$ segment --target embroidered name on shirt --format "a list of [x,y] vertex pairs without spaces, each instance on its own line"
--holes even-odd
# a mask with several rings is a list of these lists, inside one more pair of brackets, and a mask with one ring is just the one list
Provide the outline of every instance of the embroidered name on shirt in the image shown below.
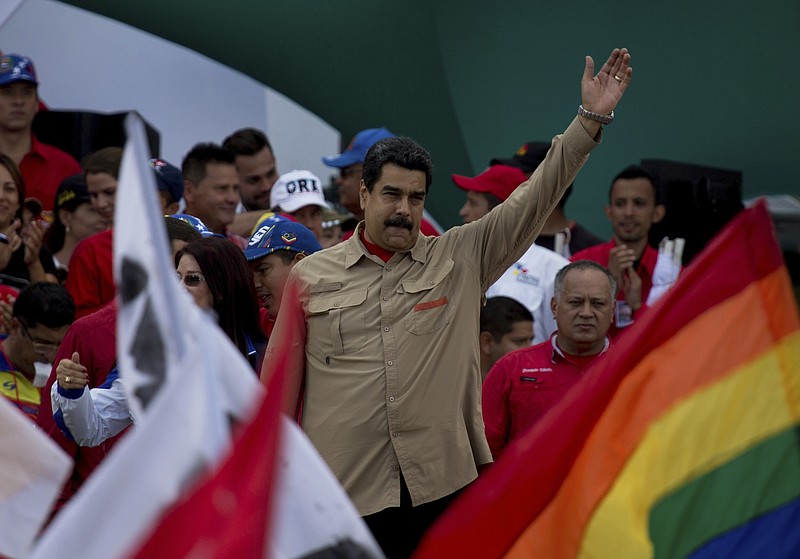
[[526,373],[547,372],[553,372],[553,368],[544,367],[540,367],[542,368],[523,368],[521,369],[521,373]]
[[537,287],[540,285],[540,279],[537,277],[529,274],[528,269],[518,263],[514,265],[515,269],[513,270],[512,274],[516,280],[529,285]]
[[432,301],[419,303],[414,306],[413,311],[416,312],[425,310],[429,310],[435,308],[446,305],[448,301],[447,296],[440,298]]

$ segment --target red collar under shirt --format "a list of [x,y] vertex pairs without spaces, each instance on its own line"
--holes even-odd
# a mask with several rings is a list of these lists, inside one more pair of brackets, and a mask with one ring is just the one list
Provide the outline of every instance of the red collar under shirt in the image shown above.
[[372,243],[366,239],[365,230],[362,228],[359,233],[359,237],[362,242],[369,253],[378,257],[385,262],[384,263],[388,262],[395,253],[394,251],[387,250],[383,248],[376,244]]

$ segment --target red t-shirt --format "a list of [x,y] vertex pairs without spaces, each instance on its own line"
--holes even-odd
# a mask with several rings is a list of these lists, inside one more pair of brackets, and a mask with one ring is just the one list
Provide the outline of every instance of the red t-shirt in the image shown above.
[[76,310],[76,318],[80,318],[98,310],[104,305],[115,298],[115,286],[113,276],[113,230],[109,229],[96,234],[79,242],[75,249],[71,258],[66,284],[66,288],[74,299]]
[[63,179],[69,176],[82,172],[80,165],[72,156],[55,147],[39,142],[36,137],[32,135],[31,151],[24,156],[19,166],[26,188],[26,197],[35,197],[41,202],[44,210],[53,211],[56,192]]

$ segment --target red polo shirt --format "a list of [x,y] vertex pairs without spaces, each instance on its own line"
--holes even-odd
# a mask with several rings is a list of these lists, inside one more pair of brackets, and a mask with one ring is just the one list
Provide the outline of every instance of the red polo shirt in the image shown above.
[[56,191],[62,180],[67,177],[82,172],[80,165],[73,157],[58,148],[39,142],[35,135],[32,135],[31,151],[25,155],[19,165],[26,187],[26,197],[35,197],[41,202],[44,210],[53,210]]
[[482,409],[486,435],[493,456],[496,461],[511,441],[527,432],[535,423],[563,397],[565,393],[583,378],[584,370],[611,346],[607,337],[604,349],[596,356],[575,358],[564,353],[555,345],[556,333],[550,339],[540,344],[512,352],[499,359],[488,373],[482,387]]

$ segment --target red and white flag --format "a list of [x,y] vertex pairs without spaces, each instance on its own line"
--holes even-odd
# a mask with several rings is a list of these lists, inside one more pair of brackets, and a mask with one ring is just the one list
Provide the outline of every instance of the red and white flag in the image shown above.
[[[118,347],[120,374],[136,418],[136,428],[122,440],[69,504],[59,514],[35,550],[33,558],[72,557],[107,559],[138,557],[301,557],[321,549],[336,548],[360,553],[359,557],[382,557],[380,550],[347,496],[303,434],[279,413],[281,375],[276,375],[266,395],[248,363],[209,316],[197,309],[180,287],[169,259],[165,231],[156,198],[156,187],[148,167],[143,128],[137,117],[129,118],[127,144],[121,168],[116,204],[114,261],[118,287],[119,321]],[[231,418],[240,418],[238,437],[233,445]],[[281,437],[288,443],[278,447]]]
[[38,430],[32,422],[4,398],[0,397],[0,556],[18,558],[27,556],[32,543],[46,519],[72,466],[71,461],[51,439]]

